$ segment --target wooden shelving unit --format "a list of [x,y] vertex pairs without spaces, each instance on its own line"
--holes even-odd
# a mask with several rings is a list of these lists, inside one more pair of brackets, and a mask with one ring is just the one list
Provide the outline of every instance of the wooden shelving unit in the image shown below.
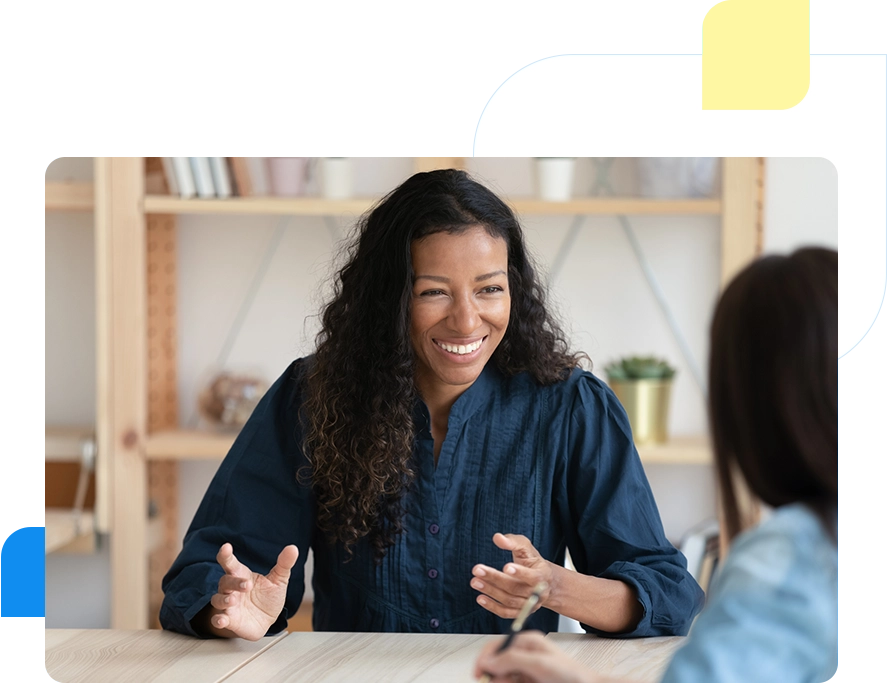
[[[112,629],[140,629],[149,626],[149,589],[159,591],[158,575],[168,561],[170,538],[174,539],[177,460],[221,459],[230,447],[236,435],[228,433],[210,434],[179,429],[175,422],[176,351],[175,346],[175,220],[177,215],[361,215],[376,201],[376,197],[333,201],[319,198],[234,198],[222,200],[188,199],[145,193],[145,158],[97,158],[95,184],[46,183],[46,211],[95,211],[96,233],[98,384],[98,421],[96,428],[99,453],[98,488],[104,504],[97,500],[96,519],[111,531]],[[722,285],[761,250],[763,160],[751,158],[724,158],[721,197],[714,199],[579,198],[564,202],[546,202],[528,198],[513,198],[511,205],[520,215],[720,215]],[[644,463],[671,464],[702,464],[710,462],[710,449],[705,438],[674,437],[668,444],[638,448]],[[416,159],[417,171],[458,164],[459,159]],[[161,500],[165,517],[149,522],[147,513],[149,494],[152,500]],[[155,542],[168,553],[147,558]]]
[[151,460],[200,460],[205,459],[209,460],[222,459],[227,453],[236,438],[236,433],[223,432],[215,433],[193,430],[167,430],[150,434],[146,443],[146,457]]
[[[95,551],[95,537],[96,533],[93,510],[85,508],[86,495],[91,483],[94,454],[95,431],[91,426],[45,426],[45,461],[47,465],[47,480],[50,474],[59,474],[57,466],[61,464],[68,477],[77,477],[76,490],[70,490],[70,507],[47,507],[45,514],[45,552],[88,553]],[[60,497],[58,492],[54,492],[52,497],[56,499]],[[89,449],[88,453],[84,453],[84,448]]]
[[45,186],[45,207],[47,211],[65,211],[86,212],[94,210],[94,187],[92,183],[58,182],[47,182]]
[[[342,200],[333,200],[316,197],[284,198],[274,197],[256,197],[221,199],[185,199],[164,195],[149,195],[144,198],[144,214],[161,214],[184,215],[194,214],[235,215],[292,215],[315,216],[352,214],[358,216],[373,206],[378,198],[358,198]],[[614,215],[719,215],[723,209],[721,199],[654,199],[631,197],[607,197],[603,198],[576,198],[562,202],[543,201],[531,198],[516,198],[510,202],[515,211],[523,215]],[[94,187],[88,183],[46,183],[46,211],[92,211]]]
[[641,445],[637,446],[638,453],[643,464],[670,465],[684,464],[699,465],[712,464],[711,446],[707,436],[672,436],[667,443]]
[[[145,451],[147,459],[153,461],[176,460],[222,460],[233,444],[237,434],[230,432],[206,432],[198,430],[165,430],[150,434],[147,438]],[[665,444],[642,445],[637,447],[642,461],[648,464],[707,464],[711,463],[710,444],[705,436],[674,436]]]
[[92,511],[84,511],[79,515],[68,509],[47,508],[45,512],[45,553],[89,553],[95,550],[94,518]]

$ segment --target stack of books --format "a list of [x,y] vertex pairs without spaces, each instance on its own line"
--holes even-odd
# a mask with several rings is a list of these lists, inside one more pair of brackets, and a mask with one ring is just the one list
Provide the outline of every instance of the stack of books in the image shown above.
[[234,196],[260,196],[270,194],[270,182],[266,158],[190,157],[162,157],[161,159],[166,188],[169,193],[185,199],[198,198],[228,198]]

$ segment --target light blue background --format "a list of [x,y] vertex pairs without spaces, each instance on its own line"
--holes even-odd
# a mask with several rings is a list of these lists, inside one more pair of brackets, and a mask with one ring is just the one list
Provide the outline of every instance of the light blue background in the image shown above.
[[[554,48],[614,48],[693,49],[704,0],[663,0],[497,3],[455,0],[426,7],[417,2],[341,3],[314,7],[292,2],[158,2],[130,7],[120,2],[8,4],[4,7],[4,37],[0,44],[4,109],[0,179],[5,204],[0,273],[5,314],[0,338],[7,361],[5,390],[0,395],[6,442],[0,462],[0,527],[39,517],[41,392],[40,371],[40,163],[50,152],[237,151],[243,152],[470,153],[473,112],[502,75],[533,56],[549,56]],[[842,624],[842,637],[852,637],[853,622]],[[13,661],[0,657],[0,679]],[[39,676],[31,654],[21,650],[21,655]]]

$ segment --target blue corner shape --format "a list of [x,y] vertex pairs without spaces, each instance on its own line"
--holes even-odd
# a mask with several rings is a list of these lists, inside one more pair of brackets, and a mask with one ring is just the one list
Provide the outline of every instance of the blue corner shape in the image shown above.
[[45,617],[45,527],[28,527],[17,530],[7,538],[0,552],[0,612],[0,617]]

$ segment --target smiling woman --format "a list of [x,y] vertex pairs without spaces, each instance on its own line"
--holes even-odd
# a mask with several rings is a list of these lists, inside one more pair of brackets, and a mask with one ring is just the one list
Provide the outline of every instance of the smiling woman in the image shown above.
[[504,337],[509,321],[511,300],[507,274],[508,263],[507,244],[503,238],[492,235],[483,227],[473,226],[458,232],[439,232],[417,240],[412,244],[412,262],[414,273],[413,296],[411,307],[411,339],[416,357],[415,384],[431,415],[431,428],[436,462],[446,432],[448,411],[457,398],[476,380]]
[[[195,635],[254,638],[282,630],[302,600],[306,549],[314,549],[315,630],[503,633],[537,583],[548,585],[527,626],[555,631],[559,613],[577,619],[592,633],[643,636],[685,634],[703,599],[679,552],[667,541],[622,408],[605,384],[578,366],[583,354],[570,351],[560,327],[549,313],[516,216],[501,199],[460,170],[416,173],[362,218],[324,310],[315,355],[294,362],[263,398],[219,469],[191,525],[181,553],[164,579],[163,627]],[[567,547],[578,572],[563,567]]]

